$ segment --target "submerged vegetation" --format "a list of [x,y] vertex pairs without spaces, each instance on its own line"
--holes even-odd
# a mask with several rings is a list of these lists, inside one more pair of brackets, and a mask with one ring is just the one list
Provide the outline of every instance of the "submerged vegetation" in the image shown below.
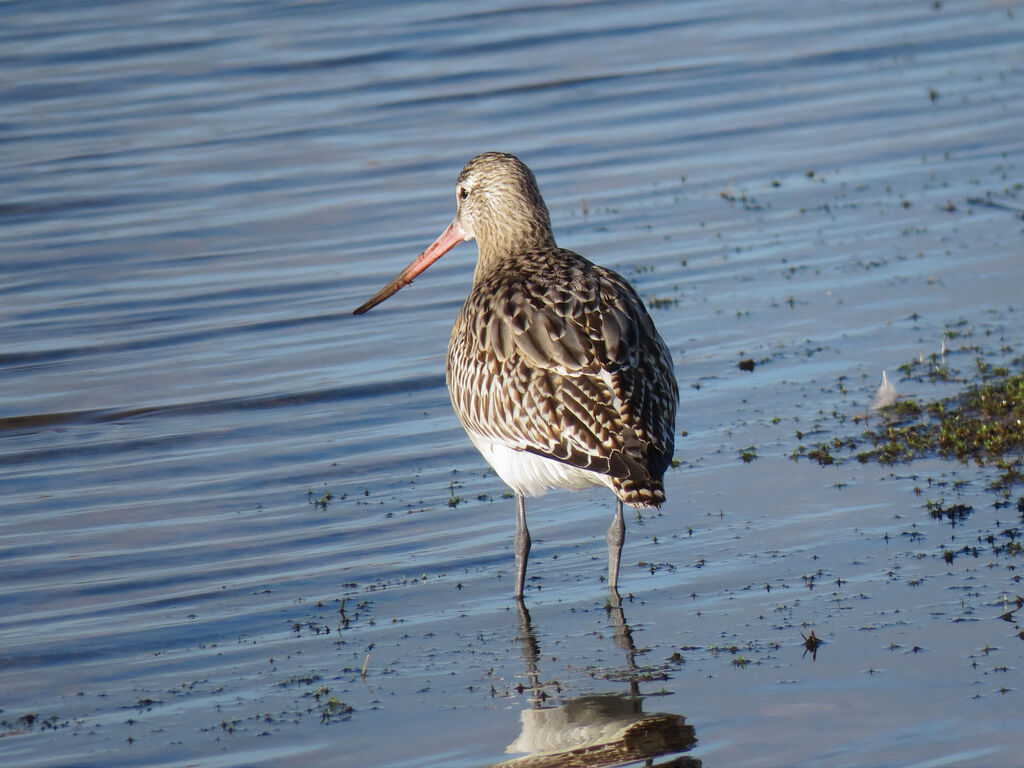
[[[845,458],[840,452],[845,450],[862,463],[876,461],[883,464],[894,464],[928,456],[936,456],[998,468],[998,473],[988,487],[1008,500],[1014,487],[1024,484],[1024,358],[1018,358],[1007,366],[992,366],[978,358],[976,365],[976,377],[961,393],[927,402],[912,398],[900,399],[877,410],[882,422],[879,426],[869,426],[859,435],[840,437],[808,447],[801,444],[793,454],[794,460],[802,455],[817,460],[822,466],[842,462]],[[928,376],[946,381],[954,379],[954,374],[945,366],[928,366]],[[912,378],[921,364],[915,361],[900,367],[906,378]],[[859,416],[853,420],[858,423],[867,418]]]
[[915,399],[903,399],[879,410],[887,421],[882,427],[865,430],[862,436],[851,441],[856,447],[871,446],[855,454],[859,461],[889,463],[930,455],[956,459],[965,463],[973,460],[979,466],[996,466],[1000,472],[988,487],[1008,496],[1011,488],[1024,482],[1022,467],[1024,460],[1024,359],[1014,361],[1015,373],[1006,367],[989,365],[979,359],[977,363],[979,380],[955,396],[923,403]]

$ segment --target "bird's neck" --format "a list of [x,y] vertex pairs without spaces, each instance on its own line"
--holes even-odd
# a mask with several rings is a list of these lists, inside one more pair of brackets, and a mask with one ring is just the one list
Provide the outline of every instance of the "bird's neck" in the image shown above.
[[553,236],[549,230],[525,230],[515,237],[507,236],[499,240],[478,237],[478,260],[474,276],[477,281],[494,271],[507,268],[509,262],[523,254],[542,252],[557,249]]

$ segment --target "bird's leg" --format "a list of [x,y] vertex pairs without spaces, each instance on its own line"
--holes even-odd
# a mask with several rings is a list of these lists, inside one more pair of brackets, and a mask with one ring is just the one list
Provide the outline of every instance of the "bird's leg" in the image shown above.
[[615,515],[606,535],[606,539],[608,547],[608,577],[609,589],[617,595],[617,583],[621,554],[625,533],[625,526],[623,516],[623,502],[617,498]]
[[528,555],[531,547],[531,541],[526,522],[525,501],[523,494],[517,494],[517,506],[514,545],[516,568],[516,583],[514,596],[520,599],[523,595]]

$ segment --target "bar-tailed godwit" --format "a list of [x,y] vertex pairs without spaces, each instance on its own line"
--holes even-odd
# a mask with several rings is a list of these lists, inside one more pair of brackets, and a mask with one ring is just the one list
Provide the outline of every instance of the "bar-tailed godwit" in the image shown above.
[[609,587],[615,598],[624,533],[623,502],[638,507],[658,507],[665,499],[662,477],[672,458],[678,392],[671,356],[637,293],[621,276],[555,244],[549,214],[532,172],[513,155],[488,151],[467,162],[456,184],[457,215],[445,231],[388,285],[354,311],[360,315],[394,294],[460,241],[477,240],[478,256],[472,289],[455,323],[447,353],[447,382],[453,407],[469,437],[498,475],[516,493],[517,509],[514,545],[516,569],[515,597],[522,598],[531,541],[525,517],[525,495],[537,496],[552,488],[578,489],[601,484],[612,490],[617,500],[614,518],[607,532]]

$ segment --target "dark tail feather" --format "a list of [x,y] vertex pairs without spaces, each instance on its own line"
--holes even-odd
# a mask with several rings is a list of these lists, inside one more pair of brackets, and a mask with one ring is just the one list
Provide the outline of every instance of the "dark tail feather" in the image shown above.
[[613,456],[611,461],[612,467],[613,487],[617,497],[625,503],[638,507],[659,507],[665,500],[664,486],[660,476],[652,477],[648,469],[633,459],[620,453]]

